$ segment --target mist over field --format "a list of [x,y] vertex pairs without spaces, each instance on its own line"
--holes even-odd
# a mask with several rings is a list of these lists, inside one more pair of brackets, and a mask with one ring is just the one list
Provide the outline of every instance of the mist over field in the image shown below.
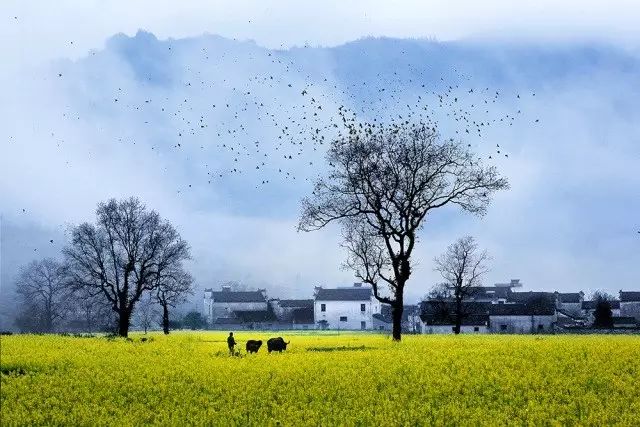
[[[340,268],[345,255],[339,248],[339,230],[334,227],[320,233],[297,233],[300,199],[311,192],[313,179],[324,171],[324,145],[312,143],[310,136],[317,128],[331,135],[328,125],[342,105],[368,120],[405,116],[418,104],[440,123],[441,135],[467,141],[490,164],[495,164],[511,183],[511,189],[498,195],[482,220],[449,207],[427,219],[414,259],[418,262],[406,290],[406,301],[417,302],[438,280],[431,260],[459,236],[470,234],[493,256],[488,284],[519,277],[528,289],[572,291],[601,289],[612,293],[638,285],[640,211],[640,128],[638,124],[640,85],[640,50],[610,42],[466,39],[448,42],[424,38],[365,37],[337,45],[274,48],[212,34],[169,38],[143,30],[131,35],[117,34],[75,59],[53,59],[21,70],[20,79],[3,78],[3,102],[0,106],[0,141],[1,279],[2,328],[10,323],[14,279],[19,267],[35,258],[59,255],[69,225],[93,219],[97,202],[134,195],[172,222],[192,247],[193,258],[189,265],[198,287],[190,305],[200,309],[201,290],[228,280],[266,289],[272,297],[310,298],[314,286],[353,283],[353,273]],[[497,120],[479,136],[451,118],[455,107],[441,107],[435,94],[453,85],[452,95],[479,121]]]

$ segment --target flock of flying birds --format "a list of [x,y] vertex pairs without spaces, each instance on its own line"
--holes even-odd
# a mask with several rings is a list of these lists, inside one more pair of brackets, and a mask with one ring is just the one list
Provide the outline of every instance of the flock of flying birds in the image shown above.
[[[149,54],[158,64],[135,69],[136,77],[126,86],[106,87],[111,96],[88,97],[76,112],[70,105],[62,113],[62,119],[77,120],[93,110],[107,111],[118,119],[111,123],[110,136],[120,143],[147,146],[151,153],[162,155],[183,155],[186,162],[206,172],[207,183],[230,175],[251,174],[259,186],[279,176],[286,180],[310,180],[309,172],[322,161],[324,149],[332,139],[340,137],[349,116],[352,120],[384,123],[421,122],[439,124],[439,129],[454,138],[475,143],[492,127],[499,125],[512,126],[522,115],[521,109],[505,113],[494,114],[495,106],[503,95],[492,87],[471,87],[472,78],[455,69],[435,81],[428,73],[429,64],[395,63],[396,70],[384,70],[358,81],[358,76],[337,77],[306,60],[297,52],[262,49],[256,46],[241,46],[235,54],[227,49],[221,52],[206,46],[188,51],[189,63],[183,63],[186,48],[175,41],[155,41],[161,51],[152,50]],[[494,150],[486,158],[508,157],[508,153],[497,144]],[[510,104],[521,98],[521,94],[510,94]],[[57,72],[58,79],[67,79],[68,72]],[[104,132],[104,125],[99,124],[95,131]],[[167,75],[167,69],[174,70],[176,77]],[[70,75],[72,86],[76,77]]]
[[[470,146],[482,143],[490,129],[500,126],[512,126],[517,120],[539,122],[525,117],[517,103],[526,96],[534,97],[535,93],[520,94],[516,93],[504,94],[494,88],[474,85],[472,77],[453,67],[446,75],[434,75],[427,59],[422,63],[412,63],[415,59],[393,60],[393,67],[372,71],[366,63],[367,52],[361,53],[363,75],[333,69],[317,62],[312,51],[304,48],[288,50],[268,50],[249,43],[234,43],[214,37],[211,42],[188,46],[178,40],[158,41],[153,37],[153,48],[146,50],[130,50],[140,35],[119,41],[125,45],[115,48],[127,53],[133,75],[113,79],[102,70],[101,52],[93,52],[83,61],[89,71],[77,72],[78,63],[59,67],[53,76],[64,91],[76,92],[75,101],[64,106],[60,112],[61,121],[89,123],[97,138],[107,138],[111,143],[135,145],[162,160],[158,163],[165,173],[178,164],[189,170],[190,182],[176,188],[177,193],[185,192],[205,181],[209,184],[225,179],[242,180],[258,187],[268,184],[279,178],[280,182],[311,181],[324,165],[324,153],[331,140],[343,136],[349,124],[361,121],[392,125],[421,122],[436,127],[442,135],[463,141]],[[497,143],[491,150],[484,140],[483,156],[489,159],[508,159],[509,153]],[[94,73],[91,81],[103,89],[84,92],[77,87],[88,84],[78,80]],[[62,150],[65,142],[64,132],[51,130],[51,137]],[[94,156],[93,147],[87,145],[87,157]],[[505,104],[514,110],[505,112]]]

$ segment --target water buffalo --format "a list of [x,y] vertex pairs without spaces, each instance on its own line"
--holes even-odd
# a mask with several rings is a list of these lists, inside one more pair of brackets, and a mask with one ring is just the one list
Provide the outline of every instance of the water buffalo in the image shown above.
[[269,353],[273,352],[271,351],[276,351],[281,352],[286,349],[286,348],[289,343],[290,342],[285,342],[282,337],[278,337],[276,338],[270,338],[267,342],[267,348]]
[[248,340],[246,343],[246,352],[249,353],[257,353],[262,344],[262,340]]

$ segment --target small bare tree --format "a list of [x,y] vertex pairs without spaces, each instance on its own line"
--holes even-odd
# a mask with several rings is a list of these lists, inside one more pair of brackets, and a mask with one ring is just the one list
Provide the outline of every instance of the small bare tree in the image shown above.
[[33,261],[21,269],[16,280],[16,292],[20,299],[22,313],[18,320],[19,326],[26,330],[41,332],[53,332],[59,321],[63,319],[68,307],[66,298],[69,292],[67,270],[63,264],[51,258]]
[[147,334],[148,330],[155,324],[157,323],[157,319],[158,315],[157,309],[154,304],[154,300],[150,297],[143,297],[137,305],[135,310],[137,322],[138,326],[142,328],[145,334]]
[[109,302],[102,293],[94,293],[93,290],[85,287],[76,287],[72,285],[73,292],[68,297],[69,304],[72,309],[72,316],[71,321],[76,324],[78,328],[86,332],[93,332],[97,330],[112,330],[115,324],[113,311]]
[[175,308],[177,305],[186,301],[187,296],[193,293],[193,279],[191,275],[181,269],[179,269],[165,276],[158,286],[155,295],[156,299],[162,308],[162,325],[164,334],[169,334],[169,308]]
[[486,262],[490,259],[486,251],[478,252],[478,246],[472,236],[464,236],[448,247],[445,253],[435,259],[435,270],[441,274],[445,281],[440,287],[440,291],[433,294],[454,301],[454,334],[459,334],[463,320],[470,314],[465,311],[465,302],[474,295],[481,284],[482,277],[488,270]]
[[356,277],[372,286],[375,299],[392,306],[393,340],[400,340],[404,289],[411,274],[412,254],[427,215],[436,209],[449,205],[456,205],[468,212],[480,215],[484,214],[494,192],[508,187],[507,180],[499,175],[495,167],[486,167],[462,144],[453,140],[442,141],[435,129],[424,124],[394,124],[386,126],[371,124],[357,124],[345,121],[349,132],[333,141],[327,155],[330,171],[327,176],[318,180],[311,197],[303,199],[299,230],[308,231],[320,229],[333,222],[339,222],[343,231],[343,245],[349,254],[345,266],[354,270]]
[[84,223],[72,229],[71,243],[64,251],[72,272],[74,285],[88,289],[93,294],[102,293],[118,317],[118,334],[127,337],[134,307],[145,292],[155,291],[167,273],[172,271],[190,256],[189,247],[170,223],[161,219],[157,212],[149,211],[136,197],[120,201],[112,200],[98,205],[96,225]]

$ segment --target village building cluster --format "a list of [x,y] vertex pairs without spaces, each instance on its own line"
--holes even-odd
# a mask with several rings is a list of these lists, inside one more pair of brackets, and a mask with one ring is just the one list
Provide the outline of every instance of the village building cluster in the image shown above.
[[[315,287],[312,299],[291,299],[269,298],[265,289],[250,291],[233,290],[231,286],[224,285],[218,290],[204,289],[204,314],[210,328],[221,330],[273,330],[296,329],[390,331],[392,327],[391,307],[376,300],[370,287],[359,282],[349,286],[331,288]],[[515,279],[507,283],[498,283],[492,286],[475,287],[465,300],[460,333],[550,333],[566,330],[585,329],[593,324],[596,301],[586,300],[583,292],[572,293],[519,291],[522,286],[519,280]],[[455,326],[451,315],[455,303],[452,299],[428,298],[418,304],[404,306],[402,326],[404,332],[428,334],[441,333],[453,333]],[[640,329],[640,291],[619,291],[619,299],[610,301],[614,329]]]

